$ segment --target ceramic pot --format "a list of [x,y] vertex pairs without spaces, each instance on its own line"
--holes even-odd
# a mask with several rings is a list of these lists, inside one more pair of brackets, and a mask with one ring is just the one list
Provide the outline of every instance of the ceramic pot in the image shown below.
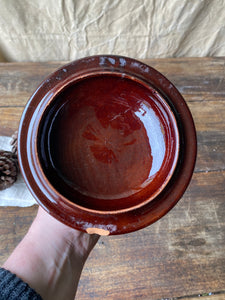
[[170,210],[182,196],[190,181],[194,168],[196,156],[196,132],[191,114],[184,100],[172,83],[156,70],[136,60],[120,56],[92,56],[75,61],[60,68],[43,81],[28,101],[21,119],[18,135],[18,158],[22,174],[29,189],[39,204],[51,215],[67,225],[82,231],[104,235],[126,233],[146,227],[160,218]]

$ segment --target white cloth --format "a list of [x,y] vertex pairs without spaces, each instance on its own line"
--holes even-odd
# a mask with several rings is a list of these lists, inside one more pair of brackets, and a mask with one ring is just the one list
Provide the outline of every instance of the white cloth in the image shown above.
[[21,1],[15,0],[1,0],[0,19],[0,60],[21,61],[74,60],[81,57],[98,54],[119,54],[141,59],[149,58],[190,56],[194,57],[211,56],[225,56],[225,0],[144,0],[140,1],[120,0],[69,0],[65,1],[57,0],[25,0]]
[[[36,202],[27,188],[25,183],[22,178],[21,173],[18,177],[17,181],[10,187],[9,188],[2,191],[0,191],[0,206],[12,206],[27,207],[36,204]],[[11,137],[0,136],[0,149],[11,151],[10,140],[11,142]]]

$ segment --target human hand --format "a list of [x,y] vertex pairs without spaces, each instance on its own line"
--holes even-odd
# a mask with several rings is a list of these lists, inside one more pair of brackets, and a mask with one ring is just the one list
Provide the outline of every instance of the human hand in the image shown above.
[[35,291],[41,295],[44,300],[53,299],[58,300],[65,299],[69,300],[74,299],[82,269],[87,258],[90,252],[98,241],[99,235],[90,235],[71,228],[63,224],[48,214],[39,206],[37,215],[24,239],[20,243],[6,262],[3,267],[14,273],[24,281],[28,283]]

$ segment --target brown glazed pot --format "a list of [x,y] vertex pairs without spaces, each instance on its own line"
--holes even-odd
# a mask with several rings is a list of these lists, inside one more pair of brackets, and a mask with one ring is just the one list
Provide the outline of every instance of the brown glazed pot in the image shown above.
[[146,227],[166,214],[179,201],[190,181],[196,160],[196,132],[191,114],[184,100],[172,83],[156,70],[134,59],[119,56],[101,55],[80,59],[62,67],[45,79],[33,94],[26,106],[20,122],[18,137],[18,155],[21,171],[28,187],[39,204],[49,213],[62,222],[79,230],[103,235],[128,233]]

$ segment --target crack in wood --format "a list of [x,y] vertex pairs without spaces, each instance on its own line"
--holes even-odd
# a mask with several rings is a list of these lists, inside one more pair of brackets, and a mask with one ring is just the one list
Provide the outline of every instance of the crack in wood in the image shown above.
[[197,174],[200,173],[212,173],[215,172],[213,173],[219,172],[217,173],[224,172],[225,170],[225,168],[220,168],[222,169],[217,169],[203,170],[196,170],[193,172]]

